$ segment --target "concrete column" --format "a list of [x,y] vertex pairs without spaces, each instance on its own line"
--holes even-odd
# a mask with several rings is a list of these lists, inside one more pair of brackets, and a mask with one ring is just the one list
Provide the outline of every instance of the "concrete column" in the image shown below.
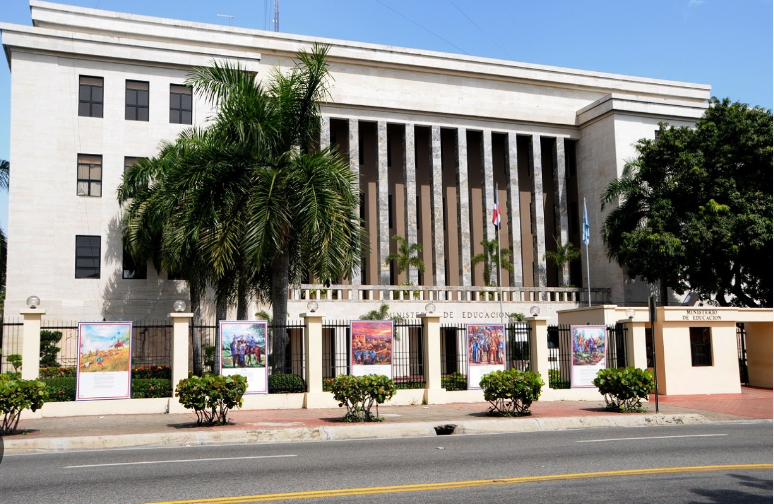
[[540,374],[545,383],[548,388],[549,376],[549,368],[547,335],[548,318],[542,317],[530,317],[526,319],[530,326],[530,334],[529,338],[530,350],[530,369]]
[[[414,124],[406,123],[403,140],[405,201],[406,209],[405,215],[406,223],[406,239],[409,246],[417,243],[418,238],[417,221],[417,197],[416,174],[415,143],[415,135]],[[414,285],[418,285],[418,270],[410,265],[407,272],[408,276],[408,281]]]
[[431,160],[432,172],[431,176],[432,208],[432,232],[433,254],[433,273],[435,286],[446,286],[446,280],[444,259],[445,255],[444,244],[443,200],[442,172],[440,126],[432,126],[431,131]]
[[445,404],[446,391],[442,388],[441,377],[441,355],[440,314],[433,313],[431,314],[426,313],[418,315],[422,319],[423,327],[422,333],[424,354],[423,359],[425,379],[426,382],[424,400],[425,404]]
[[389,254],[390,244],[389,213],[389,194],[387,154],[388,145],[387,138],[387,126],[385,121],[378,121],[377,126],[378,145],[377,152],[377,164],[378,176],[377,181],[378,203],[378,259],[379,281],[380,285],[390,285],[390,266],[386,261]]
[[324,149],[330,146],[331,141],[330,134],[330,116],[322,116],[321,120],[320,139],[320,150]]
[[457,211],[459,227],[458,231],[460,252],[460,279],[462,286],[472,286],[471,269],[470,206],[468,175],[469,172],[468,165],[466,128],[458,128],[457,135],[456,158],[457,182],[457,193],[458,207]]
[[[348,125],[349,127],[349,152],[350,168],[357,181],[358,195],[358,204],[356,210],[356,215],[360,215],[359,195],[360,191],[360,176],[359,153],[359,121],[356,119],[349,119]],[[361,269],[359,265],[353,268],[351,281],[351,285],[356,286],[361,286]]]
[[40,337],[41,317],[46,313],[45,309],[37,308],[33,309],[24,309],[19,312],[23,316],[22,341],[22,359],[21,378],[25,380],[31,380],[39,378],[40,364]]
[[508,201],[507,210],[510,229],[512,258],[512,263],[514,267],[514,271],[511,277],[511,286],[519,287],[523,286],[523,268],[521,250],[521,229],[520,198],[518,168],[517,135],[513,132],[508,132],[507,137],[506,162],[509,178]]
[[[564,138],[556,137],[553,150],[554,176],[554,186],[555,190],[554,199],[558,216],[557,223],[558,229],[554,230],[561,245],[566,245],[569,239],[568,222],[568,211],[566,182]],[[560,274],[560,281],[564,285],[570,285],[570,271],[569,264],[566,264]]]
[[[492,146],[492,132],[489,130],[483,130],[483,141],[481,155],[481,164],[483,171],[482,175],[483,177],[484,219],[483,226],[485,230],[485,236],[488,241],[492,241],[497,239],[497,231],[495,227],[492,223],[492,218],[494,206],[494,197],[495,185],[493,171]],[[498,272],[497,268],[492,268],[492,277],[488,279],[491,285],[497,285],[497,280]]]
[[313,408],[330,407],[332,400],[331,394],[323,392],[323,363],[322,326],[324,314],[319,312],[313,313],[302,313],[301,317],[305,320],[304,339],[307,391],[305,395],[304,408]]
[[642,369],[647,369],[647,359],[645,329],[650,324],[643,321],[637,321],[630,319],[618,321],[627,328],[626,339],[626,349],[627,365]]
[[167,315],[172,320],[173,328],[172,341],[171,376],[172,388],[174,389],[181,380],[188,378],[189,364],[189,349],[190,321],[193,317],[193,313],[184,313],[174,312]]
[[543,194],[541,144],[539,135],[532,135],[530,163],[531,162],[533,176],[531,180],[533,200],[531,220],[534,227],[534,235],[535,241],[533,245],[535,266],[533,270],[534,280],[535,287],[544,287],[547,285],[546,270],[546,263],[544,256],[546,250],[545,245],[545,220]]

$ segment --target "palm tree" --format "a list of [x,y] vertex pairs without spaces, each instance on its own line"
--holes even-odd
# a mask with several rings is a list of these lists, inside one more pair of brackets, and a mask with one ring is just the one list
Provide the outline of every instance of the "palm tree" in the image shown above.
[[384,263],[388,265],[394,261],[397,269],[398,275],[411,267],[416,268],[419,273],[424,273],[426,268],[421,256],[423,249],[420,243],[409,244],[405,238],[399,235],[396,235],[392,238],[398,242],[398,252],[389,254]]
[[546,251],[543,256],[543,260],[549,260],[553,262],[555,266],[559,271],[561,286],[567,286],[569,278],[569,273],[566,269],[569,264],[581,257],[581,251],[575,247],[571,242],[567,242],[565,245],[561,245],[556,237],[554,237],[556,244],[556,251]]
[[480,242],[483,247],[483,252],[475,255],[472,259],[473,267],[483,262],[484,268],[484,278],[485,286],[494,286],[492,279],[492,273],[499,267],[513,273],[514,267],[510,260],[512,253],[508,248],[501,249],[498,257],[498,240],[488,240],[484,239]]

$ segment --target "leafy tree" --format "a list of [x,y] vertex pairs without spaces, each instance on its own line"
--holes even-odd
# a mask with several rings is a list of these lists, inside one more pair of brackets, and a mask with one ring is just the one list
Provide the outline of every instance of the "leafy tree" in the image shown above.
[[421,258],[421,254],[423,250],[421,243],[409,244],[407,240],[402,236],[398,235],[394,235],[392,239],[398,241],[398,249],[397,253],[392,253],[387,256],[385,263],[388,265],[394,261],[396,266],[397,272],[399,274],[407,270],[411,267],[416,268],[420,274],[424,273],[426,269],[424,262]]
[[602,207],[617,204],[604,221],[603,238],[609,257],[625,268],[630,277],[661,284],[662,300],[666,300],[667,287],[683,294],[688,289],[698,292],[703,300],[723,305],[772,307],[772,112],[768,110],[713,98],[707,111],[694,128],[660,125],[657,140],[640,140],[636,147],[639,156],[626,164],[621,178],[609,183],[601,199]]
[[483,252],[475,255],[472,259],[473,266],[483,263],[484,269],[483,273],[484,277],[485,286],[494,286],[492,279],[493,274],[499,267],[513,273],[514,267],[510,260],[512,256],[510,249],[506,248],[501,249],[498,257],[498,240],[488,240],[484,239],[480,242],[483,247]]
[[[6,274],[7,256],[7,237],[1,228],[0,230],[0,289],[2,297],[2,301],[4,302],[5,296]],[[6,160],[0,160],[0,189],[9,190],[10,170],[10,163]],[[2,315],[2,311],[0,311],[0,315]]]
[[546,251],[544,254],[543,259],[552,261],[558,270],[560,280],[562,286],[565,286],[569,277],[569,272],[566,270],[568,265],[581,257],[581,251],[578,249],[569,241],[563,245],[554,237],[556,244],[556,251]]

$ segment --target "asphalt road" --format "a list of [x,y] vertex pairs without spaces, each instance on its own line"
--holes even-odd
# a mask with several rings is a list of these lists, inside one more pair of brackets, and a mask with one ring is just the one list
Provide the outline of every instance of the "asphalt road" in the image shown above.
[[612,428],[513,434],[281,444],[261,444],[26,455],[6,455],[0,466],[0,500],[4,503],[69,503],[132,504],[189,500],[219,504],[242,502],[374,502],[383,503],[532,502],[571,503],[588,502],[743,503],[772,502],[772,422],[724,423],[674,427]]

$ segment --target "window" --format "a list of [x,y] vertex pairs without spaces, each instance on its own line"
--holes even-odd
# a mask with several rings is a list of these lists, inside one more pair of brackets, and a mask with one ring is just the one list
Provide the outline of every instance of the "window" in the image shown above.
[[86,196],[101,197],[102,160],[102,156],[98,155],[78,154],[77,179],[77,192],[78,196]]
[[135,262],[128,249],[124,246],[123,255],[123,270],[122,279],[147,279],[147,263],[139,264]]
[[652,329],[648,327],[649,328],[645,328],[645,341],[646,351],[647,367],[653,368],[653,344]]
[[100,246],[100,236],[76,236],[75,278],[89,278],[100,279]]
[[103,102],[104,80],[100,77],[96,77],[80,76],[79,83],[79,100],[78,115],[86,117],[94,117],[103,118]]
[[124,172],[125,174],[128,170],[130,168],[136,164],[140,158],[136,157],[128,157],[128,156],[124,158]]
[[137,121],[149,121],[149,83],[145,82],[126,80],[125,101],[125,119]]
[[689,327],[690,335],[690,339],[692,366],[712,366],[711,335],[711,329],[708,327]]
[[185,86],[172,84],[170,87],[170,123],[183,124],[192,124],[192,88]]

